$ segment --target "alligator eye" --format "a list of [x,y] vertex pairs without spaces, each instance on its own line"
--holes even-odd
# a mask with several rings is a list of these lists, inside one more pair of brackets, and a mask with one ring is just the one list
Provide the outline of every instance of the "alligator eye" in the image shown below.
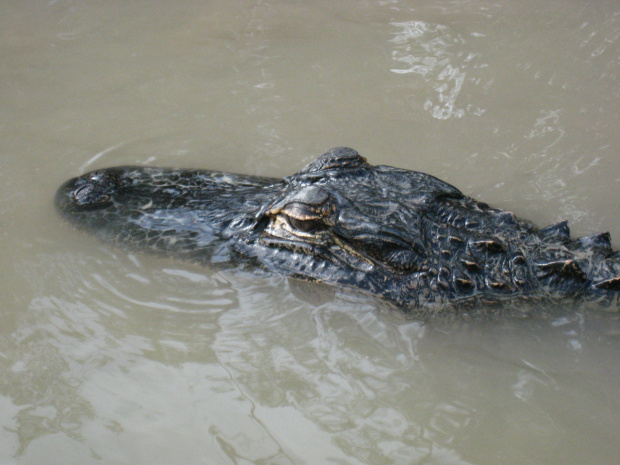
[[318,219],[314,219],[302,220],[289,216],[287,216],[288,223],[295,229],[304,233],[312,233],[324,228],[324,223]]

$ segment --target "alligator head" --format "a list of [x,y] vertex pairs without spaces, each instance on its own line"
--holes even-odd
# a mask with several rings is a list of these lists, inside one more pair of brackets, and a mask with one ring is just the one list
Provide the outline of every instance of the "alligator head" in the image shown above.
[[56,206],[69,221],[105,240],[171,254],[211,264],[247,264],[302,279],[358,288],[410,308],[499,302],[536,298],[552,300],[570,297],[588,297],[617,305],[620,286],[620,255],[612,250],[607,232],[571,241],[566,222],[539,229],[508,212],[490,207],[464,195],[456,188],[427,174],[384,166],[372,166],[352,148],[333,148],[295,174],[283,180],[203,170],[179,170],[129,166],[94,171],[68,181],[57,191]]

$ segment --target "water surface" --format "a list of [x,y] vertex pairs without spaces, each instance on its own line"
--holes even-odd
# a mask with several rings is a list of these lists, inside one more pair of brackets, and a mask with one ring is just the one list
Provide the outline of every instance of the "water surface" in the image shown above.
[[129,253],[99,243],[64,224],[52,209],[53,191],[66,179],[95,168],[125,163],[208,168],[271,176],[290,175],[331,146],[353,146],[375,164],[386,164],[433,173],[475,197],[542,225],[569,219],[574,236],[609,230],[620,246],[619,191],[620,6],[614,0],[522,1],[249,1],[124,2],[34,1],[0,3],[0,261],[0,462],[10,464],[499,464],[616,464],[620,453],[620,319],[618,314],[565,307],[530,318],[445,319],[410,315],[355,293],[303,286],[280,277],[229,270],[210,270],[172,260]]

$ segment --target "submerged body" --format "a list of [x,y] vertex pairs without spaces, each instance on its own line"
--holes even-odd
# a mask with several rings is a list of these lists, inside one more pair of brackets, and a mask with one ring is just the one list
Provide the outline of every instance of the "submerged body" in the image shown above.
[[56,207],[70,222],[105,240],[138,248],[161,252],[205,263],[257,266],[292,277],[357,288],[409,308],[473,305],[530,300],[588,299],[617,307],[620,293],[620,253],[612,251],[608,232],[571,240],[566,221],[541,229],[515,217],[512,213],[495,209],[464,195],[456,188],[427,174],[384,166],[372,166],[353,149],[335,147],[289,178],[278,179],[202,170],[179,170],[129,166],[98,170],[68,181],[56,193]]

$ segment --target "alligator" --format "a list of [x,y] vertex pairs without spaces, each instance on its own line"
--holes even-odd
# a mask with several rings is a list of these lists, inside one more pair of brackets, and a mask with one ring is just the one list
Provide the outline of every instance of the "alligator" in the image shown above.
[[328,151],[293,175],[280,179],[215,171],[126,166],[95,170],[66,182],[58,191],[54,202],[59,212],[73,224],[106,241],[183,258],[214,266],[259,267],[282,275],[360,290],[390,301],[406,309],[462,307],[526,302],[591,301],[610,307],[619,307],[620,283],[620,253],[612,250],[609,233],[599,233],[572,240],[566,220],[541,229],[507,211],[496,209],[463,194],[459,189],[431,175],[387,166],[373,166],[352,148],[338,147]]

